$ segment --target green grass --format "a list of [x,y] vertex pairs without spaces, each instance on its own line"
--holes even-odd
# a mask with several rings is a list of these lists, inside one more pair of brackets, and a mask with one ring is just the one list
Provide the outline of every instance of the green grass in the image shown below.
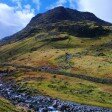
[[96,106],[107,107],[112,108],[112,96],[111,92],[112,90],[112,86],[110,85],[96,83],[88,81],[82,80],[83,79],[72,78],[65,76],[55,75],[47,73],[35,72],[21,72],[14,75],[15,74],[11,75],[13,76],[7,77],[6,78],[8,82],[8,78],[10,79],[11,78],[16,81],[17,85],[21,86],[20,87],[18,91],[21,92],[25,92],[31,95],[41,94],[51,96],[55,98],[59,98],[64,100],[69,101],[77,102],[83,104],[95,105]]
[[39,46],[39,48],[44,44],[46,43],[39,40],[40,39],[35,39],[35,37],[31,37],[31,38],[26,39],[22,41],[16,42],[11,44],[5,45],[7,46],[2,46],[0,50],[0,61],[2,62],[10,60],[16,59],[17,57],[29,52],[33,52],[33,49],[36,48],[37,48],[36,51],[38,48]]
[[23,112],[23,111],[19,109],[12,104],[8,101],[5,99],[0,97],[0,112]]
[[[22,65],[39,66],[43,66],[60,67],[65,73],[68,72],[76,74],[83,74],[94,77],[103,78],[112,78],[112,52],[111,47],[112,35],[110,35],[103,37],[95,39],[83,38],[74,37],[69,35],[70,41],[69,39],[62,41],[53,42],[47,43],[46,42],[41,40],[42,39],[36,39],[35,41],[35,37],[32,37],[12,44],[6,45],[0,48],[0,62],[17,63],[15,64]],[[9,77],[5,77],[5,81],[11,78],[16,81],[17,84],[21,86],[20,91],[23,92],[28,92],[32,94],[34,93],[37,94],[39,93],[51,96],[56,98],[57,97],[61,99],[87,104],[100,106],[112,108],[112,85],[100,84],[94,82],[94,83],[80,79],[63,76],[57,75],[56,78],[52,75],[47,73],[24,73],[24,72],[20,74],[16,74]],[[73,56],[72,57],[68,63],[65,62],[65,55],[67,52],[71,54]],[[49,38],[51,37],[46,37]],[[68,65],[70,64],[71,66]]]

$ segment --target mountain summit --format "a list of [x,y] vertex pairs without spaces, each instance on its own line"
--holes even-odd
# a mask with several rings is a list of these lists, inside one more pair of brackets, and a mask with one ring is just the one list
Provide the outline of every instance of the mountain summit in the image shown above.
[[55,23],[57,22],[66,20],[78,22],[79,21],[85,21],[85,20],[96,22],[97,24],[104,25],[111,25],[111,24],[100,19],[96,17],[93,13],[87,12],[82,12],[68,8],[65,8],[61,6],[59,7],[57,7],[46,12],[47,13],[39,14],[33,18],[32,19],[29,25],[35,25],[44,24]]
[[59,32],[65,32],[71,35],[74,35],[78,37],[89,37],[91,38],[99,36],[106,34],[107,34],[111,31],[107,27],[111,26],[111,23],[106,22],[96,17],[93,13],[87,12],[82,12],[68,8],[65,8],[61,6],[59,7],[57,7],[46,12],[41,14],[37,14],[36,16],[32,18],[30,22],[24,29],[17,33],[9,37],[2,39],[2,43],[8,43],[13,42],[26,38],[33,36],[40,32],[50,32],[54,31]]

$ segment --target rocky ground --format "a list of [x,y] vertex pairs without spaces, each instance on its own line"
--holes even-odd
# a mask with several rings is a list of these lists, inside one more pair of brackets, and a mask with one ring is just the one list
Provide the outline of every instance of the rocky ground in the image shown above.
[[63,101],[59,99],[54,99],[50,97],[46,96],[39,95],[35,96],[29,96],[28,94],[18,93],[15,89],[13,85],[4,83],[3,81],[2,83],[2,77],[3,77],[8,74],[4,73],[1,73],[0,76],[0,96],[4,97],[12,102],[13,104],[28,108],[30,110],[34,110],[36,112],[61,112],[59,111],[64,112],[112,112],[112,110],[110,109],[103,108],[99,107],[83,105],[71,102]]

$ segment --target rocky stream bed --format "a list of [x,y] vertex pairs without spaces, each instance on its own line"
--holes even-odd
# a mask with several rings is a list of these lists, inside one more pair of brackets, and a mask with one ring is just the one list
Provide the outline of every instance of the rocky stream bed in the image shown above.
[[2,81],[2,77],[3,77],[8,74],[4,73],[0,73],[0,96],[1,96],[11,101],[14,105],[18,105],[26,107],[30,110],[30,109],[35,111],[36,112],[112,112],[112,109],[103,108],[99,107],[84,105],[83,105],[76,103],[65,101],[59,100],[61,99],[56,99],[46,96],[39,95],[35,96],[31,96],[25,93],[20,93],[16,91],[12,84],[9,84]]

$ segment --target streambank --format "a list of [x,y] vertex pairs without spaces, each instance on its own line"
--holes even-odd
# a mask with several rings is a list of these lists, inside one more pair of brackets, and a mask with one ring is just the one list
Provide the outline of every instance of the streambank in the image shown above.
[[17,91],[14,86],[15,86],[15,85],[11,83],[12,84],[4,82],[3,83],[2,79],[5,75],[9,75],[6,73],[0,73],[0,96],[1,96],[11,101],[13,104],[23,106],[27,108],[35,111],[36,112],[61,112],[59,111],[64,112],[112,112],[112,110],[110,109],[98,107],[93,106],[83,105],[76,103],[71,102],[63,101],[59,99],[55,99],[47,96],[43,96],[38,94],[37,96],[31,96],[25,93],[21,93],[17,92]]

